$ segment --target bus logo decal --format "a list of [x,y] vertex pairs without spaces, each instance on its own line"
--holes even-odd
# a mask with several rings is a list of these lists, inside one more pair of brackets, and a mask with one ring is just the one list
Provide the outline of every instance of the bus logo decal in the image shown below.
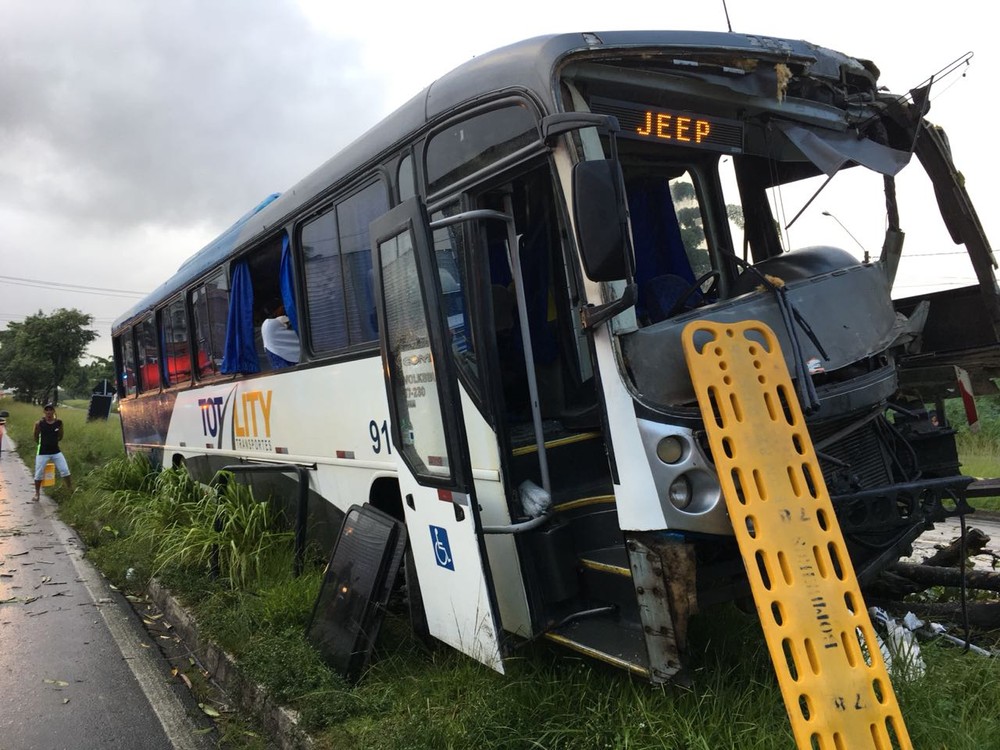
[[199,398],[198,403],[201,412],[202,420],[203,432],[206,437],[216,438],[219,434],[222,423],[223,409],[224,398],[220,396],[213,397]]
[[447,530],[445,528],[429,525],[436,564],[439,566],[454,571],[455,569],[449,543]]
[[197,404],[200,412],[204,437],[212,439],[214,445],[206,443],[206,447],[222,448],[229,404],[235,391],[235,386],[224,396],[208,396],[197,399]]
[[273,451],[270,423],[272,390],[264,391],[248,391],[241,394],[238,402],[234,405],[233,418],[233,429],[235,448],[240,449],[269,452]]

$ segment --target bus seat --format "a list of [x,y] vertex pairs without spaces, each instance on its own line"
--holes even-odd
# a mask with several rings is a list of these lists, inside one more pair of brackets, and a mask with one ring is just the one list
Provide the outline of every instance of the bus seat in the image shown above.
[[[694,283],[696,277],[687,254],[668,181],[661,177],[640,177],[628,181],[626,186],[635,260],[635,278],[638,284],[638,296],[636,312],[640,319],[650,322],[657,322],[666,318],[684,290]],[[701,299],[692,293],[692,305]],[[676,288],[680,282],[683,286]]]
[[650,323],[655,323],[666,319],[677,304],[682,302],[682,297],[687,293],[687,305],[693,307],[698,305],[702,300],[702,295],[700,290],[696,288],[692,289],[692,282],[684,277],[676,274],[662,274],[644,282],[640,289],[640,295],[645,303],[645,313]]

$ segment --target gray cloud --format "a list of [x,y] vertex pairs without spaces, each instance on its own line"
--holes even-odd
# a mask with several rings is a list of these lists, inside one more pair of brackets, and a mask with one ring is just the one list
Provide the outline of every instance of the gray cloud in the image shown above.
[[[385,115],[389,97],[401,102],[454,65],[517,38],[559,30],[607,28],[607,3],[591,0],[574,3],[571,19],[561,5],[512,0],[492,23],[470,30],[462,3],[444,0],[386,10],[385,4],[360,3],[342,8],[329,0],[313,0],[325,33],[312,28],[292,0],[0,0],[0,274],[117,289],[150,290],[166,279],[181,262],[267,194],[286,189]],[[887,85],[903,91],[969,48],[978,53],[969,76],[938,88],[931,117],[948,129],[956,157],[989,232],[997,220],[987,207],[998,159],[988,148],[991,98],[981,95],[997,62],[986,5],[960,0],[946,23],[915,25],[902,35],[885,33],[899,25],[894,5],[847,0],[838,14],[791,13],[776,3],[750,2],[734,24],[743,30],[799,38],[875,58]],[[21,286],[0,280],[0,325],[38,311],[72,306],[94,315],[103,334],[97,353],[110,354],[107,324],[132,304],[124,299]],[[672,8],[668,18],[657,18],[644,3],[616,9],[613,26],[640,29],[669,22],[677,28],[724,28],[718,8],[695,4]],[[932,196],[927,196],[928,211],[906,208],[907,252],[934,252],[949,245],[919,226],[934,213]],[[856,229],[849,211],[828,202],[823,205]],[[363,52],[378,74],[362,67]]]
[[56,3],[0,3],[4,20],[0,28],[0,195],[7,209],[45,210],[93,228],[197,221],[226,224],[270,192],[283,190],[350,140],[381,112],[380,103],[368,101],[368,91],[379,90],[352,61],[360,56],[350,43],[334,43],[310,29],[295,7],[287,3],[239,0],[217,2],[124,0],[97,2],[63,1]]

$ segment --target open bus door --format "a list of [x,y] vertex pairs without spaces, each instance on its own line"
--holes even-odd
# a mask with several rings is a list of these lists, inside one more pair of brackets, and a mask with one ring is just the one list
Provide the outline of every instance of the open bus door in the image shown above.
[[458,381],[447,338],[450,334],[442,304],[441,280],[433,253],[428,220],[423,205],[413,197],[371,223],[380,342],[399,481],[410,542],[430,634],[496,670],[503,673],[495,593],[492,586],[473,481]]

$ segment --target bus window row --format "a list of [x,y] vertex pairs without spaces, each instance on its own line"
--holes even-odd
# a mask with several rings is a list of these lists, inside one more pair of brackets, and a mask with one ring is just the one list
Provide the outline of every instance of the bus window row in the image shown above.
[[375,343],[378,334],[368,224],[389,208],[385,185],[375,182],[310,216],[298,229],[297,250],[293,251],[286,231],[269,238],[164,303],[129,326],[115,333],[114,342],[120,398],[225,376],[252,374],[297,365],[307,350],[313,358],[322,358]]

